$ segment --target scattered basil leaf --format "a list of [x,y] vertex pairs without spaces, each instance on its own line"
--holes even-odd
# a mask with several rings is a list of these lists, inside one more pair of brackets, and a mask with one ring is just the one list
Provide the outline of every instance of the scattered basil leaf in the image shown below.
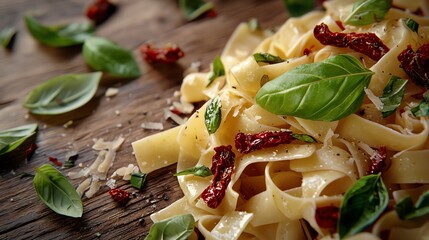
[[146,240],[172,239],[179,240],[187,240],[194,230],[195,225],[195,221],[194,217],[190,214],[181,215],[177,216],[158,222],[154,223],[151,227],[148,234],[145,239]]
[[405,220],[409,220],[424,216],[429,214],[429,191],[425,191],[419,198],[414,206],[411,196],[408,196],[403,199],[395,205],[395,209],[400,219]]
[[71,168],[75,166],[75,162],[78,158],[78,154],[77,153],[73,151],[73,152],[68,153],[66,157],[66,159],[63,164],[62,167],[63,168]]
[[316,5],[316,1],[314,0],[283,0],[284,3],[290,15],[290,16],[295,17],[301,16],[308,12],[310,12]]
[[368,175],[361,178],[356,182],[353,185],[346,193],[342,202],[340,209],[340,213],[338,225],[338,232],[341,239],[355,234],[360,232],[373,223],[383,212],[388,205],[389,198],[388,196],[388,192],[379,174],[371,174],[373,175]]
[[384,18],[385,15],[391,7],[392,3],[392,0],[356,0],[353,5],[352,10],[350,14],[347,18],[345,22],[352,25],[359,26],[365,25],[380,21]]
[[3,47],[6,48],[10,48],[12,45],[14,37],[15,36],[17,32],[15,28],[13,27],[3,29],[0,33],[0,41]]
[[175,174],[173,175],[176,176],[180,176],[192,174],[195,176],[206,177],[212,175],[211,169],[203,165],[200,166],[192,167],[193,168],[186,169]]
[[138,172],[134,172],[136,173],[132,173],[130,183],[131,181],[131,186],[136,187],[134,188],[140,189],[145,185],[146,181],[147,174]]
[[381,95],[380,99],[383,104],[382,113],[383,117],[387,117],[394,113],[397,108],[399,107],[402,101],[404,94],[407,81],[406,79],[402,79],[396,76],[392,76],[389,81],[388,83],[383,90],[382,97]]
[[224,66],[221,60],[220,56],[216,56],[211,65],[211,72],[209,73],[209,77],[207,87],[218,77],[224,76],[225,74]]
[[35,189],[40,199],[51,209],[59,214],[71,217],[78,218],[82,216],[83,212],[83,207],[80,196],[72,185],[63,174],[49,164],[45,164],[40,167],[35,169],[36,174],[33,180]]
[[312,136],[305,134],[300,134],[292,133],[291,136],[296,139],[300,140],[304,142],[310,143],[314,143],[317,142]]
[[94,96],[101,78],[102,74],[101,72],[93,72],[95,73],[75,74],[68,74],[55,77],[43,83],[32,90],[27,96],[24,102],[23,106],[31,112],[35,114],[48,115],[53,115],[65,113],[73,110],[84,105],[86,103]]
[[423,96],[423,100],[417,106],[412,108],[411,111],[415,117],[428,116],[429,116],[429,91],[427,91]]
[[419,24],[417,22],[410,18],[407,18],[405,21],[406,26],[411,30],[417,33],[418,33]]
[[257,63],[261,62],[270,64],[274,64],[284,62],[284,60],[277,56],[267,53],[256,53],[252,55]]
[[7,153],[12,151],[18,147],[27,139],[32,136],[36,132],[37,128],[37,124],[27,124],[29,125],[25,125],[13,128],[0,131],[0,156]]
[[209,133],[210,134],[214,134],[219,127],[221,122],[221,110],[222,104],[220,99],[219,96],[217,96],[211,100],[206,109],[205,114],[205,125]]
[[255,18],[251,18],[247,23],[249,28],[251,32],[254,32],[262,30],[262,28],[259,21]]
[[92,36],[94,31],[94,25],[88,22],[82,23],[73,23],[65,25],[55,26],[47,26],[43,25],[33,17],[27,14],[24,18],[27,28],[33,37],[41,43],[53,47],[66,47],[81,44],[88,38]]
[[211,2],[207,2],[203,0],[180,0],[179,2],[179,6],[186,19],[189,21],[191,21],[197,18],[203,14],[214,8],[214,4]]
[[357,111],[363,102],[365,94],[364,90],[369,84],[373,72],[363,67],[355,57],[348,55],[338,55],[320,62],[305,64],[297,67],[268,82],[260,88],[256,96],[256,102],[263,108],[273,113],[281,115],[289,115],[306,119],[325,121],[332,121],[340,119],[349,115]]
[[132,52],[119,46],[112,42],[106,39],[97,37],[92,37],[87,39],[84,43],[83,48],[83,55],[86,63],[94,69],[98,71],[106,72],[115,77],[124,77],[126,78],[137,77],[141,75],[140,69],[136,61],[133,56]]

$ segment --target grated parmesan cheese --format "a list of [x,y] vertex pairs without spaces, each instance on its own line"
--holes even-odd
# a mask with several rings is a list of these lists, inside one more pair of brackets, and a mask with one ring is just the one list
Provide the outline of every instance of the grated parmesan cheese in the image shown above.
[[370,89],[366,88],[364,90],[369,100],[374,104],[377,109],[381,111],[383,109],[383,105],[384,105],[380,99],[379,97],[375,96],[375,95]]
[[119,89],[117,88],[108,88],[106,92],[105,91],[105,96],[108,97],[112,97],[117,95],[119,91]]
[[173,107],[182,113],[187,114],[192,113],[192,112],[194,109],[194,105],[190,103],[182,101],[183,102],[179,102],[175,101],[174,103],[173,101]]
[[166,119],[166,120],[170,118],[175,122],[180,125],[184,124],[185,122],[186,124],[187,118],[183,118],[175,114],[168,109],[165,108],[164,111],[164,119]]
[[164,128],[162,123],[160,122],[145,122],[147,123],[142,123],[141,126],[143,129],[154,130],[163,130]]

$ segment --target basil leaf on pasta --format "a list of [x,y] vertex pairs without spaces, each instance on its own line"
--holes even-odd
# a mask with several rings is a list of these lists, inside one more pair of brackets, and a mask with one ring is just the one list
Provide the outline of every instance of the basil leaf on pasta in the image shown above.
[[291,136],[296,139],[300,140],[304,142],[310,143],[314,143],[317,142],[312,136],[305,134],[300,134],[292,133]]
[[427,91],[423,96],[423,100],[416,106],[411,109],[411,111],[415,117],[428,116],[429,116],[429,91]]
[[402,101],[405,92],[405,88],[407,81],[406,79],[402,79],[396,76],[392,76],[383,91],[382,95],[380,99],[383,104],[382,113],[383,117],[387,117],[394,113],[397,108],[399,107]]
[[405,220],[409,220],[424,216],[429,214],[429,191],[426,191],[420,196],[415,205],[413,203],[411,196],[406,197],[400,201],[395,205],[395,209],[400,219]]
[[220,56],[216,56],[212,63],[211,67],[211,71],[209,74],[209,78],[207,86],[209,86],[217,77],[224,76],[225,74],[224,66],[221,60]]
[[380,21],[384,18],[385,15],[391,7],[392,3],[392,0],[356,0],[353,5],[352,11],[348,17],[347,16],[346,23],[349,24],[359,26],[365,25]]
[[220,99],[218,95],[216,97],[212,99],[206,109],[205,114],[205,125],[209,133],[210,134],[214,134],[219,127],[221,122],[221,110],[222,104]]
[[405,21],[405,25],[411,30],[414,32],[418,33],[419,24],[417,22],[410,18],[407,18]]
[[257,63],[261,62],[271,64],[279,63],[284,62],[284,60],[277,56],[271,55],[273,54],[265,53],[256,53],[252,55]]
[[187,240],[194,230],[195,225],[195,221],[194,217],[190,214],[181,215],[177,216],[158,222],[154,223],[151,227],[148,234],[145,239],[146,240],[171,239],[180,240]]
[[175,174],[173,175],[176,176],[180,176],[192,174],[195,176],[206,177],[212,175],[210,168],[207,167],[203,165],[199,166],[198,166],[186,169]]

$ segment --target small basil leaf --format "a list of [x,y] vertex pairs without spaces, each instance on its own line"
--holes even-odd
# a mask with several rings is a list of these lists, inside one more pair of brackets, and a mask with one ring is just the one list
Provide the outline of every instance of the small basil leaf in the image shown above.
[[216,56],[211,66],[211,71],[209,74],[209,80],[207,86],[209,86],[217,77],[224,76],[225,74],[224,66],[219,56]]
[[258,19],[255,18],[251,18],[247,23],[249,28],[251,32],[254,32],[262,30],[262,28],[258,20]]
[[211,2],[206,2],[203,0],[180,0],[179,2],[179,6],[186,19],[189,21],[191,21],[197,18],[203,14],[214,8],[214,4]]
[[177,216],[158,222],[154,223],[150,228],[149,233],[145,239],[146,240],[172,239],[179,240],[187,240],[194,230],[195,225],[195,221],[194,217],[190,214],[181,215]]
[[284,62],[284,60],[277,56],[271,55],[273,54],[265,53],[255,53],[253,56],[255,60],[257,63],[261,62],[271,64],[279,63]]
[[17,32],[15,28],[13,27],[3,29],[0,33],[0,41],[3,47],[6,48],[10,48],[12,45],[13,39]]
[[352,25],[360,26],[369,24],[380,21],[384,18],[385,15],[391,7],[392,3],[392,0],[356,0],[353,5],[352,10],[350,14],[347,18],[345,22]]
[[394,113],[397,107],[399,107],[402,101],[404,94],[407,81],[406,79],[402,79],[396,76],[392,76],[383,91],[382,95],[380,99],[383,104],[382,113],[383,117],[387,117]]
[[406,26],[411,30],[417,33],[418,33],[419,24],[417,22],[410,18],[407,18],[405,21]]
[[207,167],[203,165],[195,167],[194,167],[187,169],[186,169],[175,174],[173,175],[176,176],[180,176],[192,174],[196,176],[205,177],[212,175],[210,168]]
[[140,69],[132,54],[132,52],[117,45],[107,39],[95,37],[91,37],[86,40],[83,46],[83,55],[86,63],[94,69],[98,71],[106,72],[115,77],[127,77],[125,78],[137,77],[141,75]]
[[379,174],[377,175],[367,175],[358,180],[346,193],[340,208],[340,213],[338,225],[338,231],[340,238],[344,238],[360,232],[373,223],[382,213],[387,206],[389,201],[388,192]]
[[99,81],[100,81],[102,74],[101,72],[94,72],[96,73],[74,74],[63,75],[53,78],[38,86],[29,93],[26,98],[23,105],[26,108],[31,112],[35,114],[50,115],[62,114],[73,110],[84,105],[86,103],[93,97],[97,89]]
[[217,95],[216,97],[212,99],[206,109],[205,114],[205,125],[209,133],[210,134],[214,134],[219,127],[221,122],[221,110],[222,104],[220,99]]
[[317,142],[312,136],[305,134],[298,134],[292,133],[291,136],[296,139],[300,140],[304,142],[310,143],[314,143]]
[[428,116],[429,116],[429,91],[428,91],[422,96],[424,97],[422,101],[417,106],[412,108],[411,111],[415,117]]
[[147,174],[138,172],[139,173],[132,173],[130,183],[131,181],[131,186],[136,187],[134,188],[140,189],[145,185],[146,181]]
[[59,214],[71,217],[78,218],[82,216],[83,212],[83,208],[80,196],[78,194],[75,189],[72,185],[63,174],[49,164],[45,164],[40,167],[35,169],[36,174],[33,180],[35,189],[40,199],[51,209]]
[[72,23],[67,25],[57,26],[47,26],[43,25],[31,16],[28,15],[24,17],[24,19],[27,27],[32,36],[41,43],[53,47],[66,47],[81,44],[88,38],[91,37],[94,31],[94,26],[90,23]]
[[325,121],[332,121],[340,119],[349,115],[357,111],[361,105],[365,96],[364,90],[369,84],[373,72],[363,67],[355,57],[348,55],[338,55],[320,62],[305,64],[295,68],[268,82],[261,87],[256,96],[256,102],[263,108],[273,113],[281,115],[289,115],[306,119]]
[[408,196],[403,199],[395,205],[395,209],[400,219],[405,220],[409,220],[424,216],[429,214],[429,191],[426,191],[421,195],[417,201],[415,207],[414,205],[411,196]]
[[314,8],[316,4],[315,0],[283,0],[286,7],[290,15],[290,16],[295,17],[301,16],[308,12],[309,12]]
[[37,128],[37,124],[27,124],[29,125],[25,125],[14,128],[4,130],[0,131],[0,155],[7,153],[12,151],[18,147],[27,139],[34,134],[35,134]]

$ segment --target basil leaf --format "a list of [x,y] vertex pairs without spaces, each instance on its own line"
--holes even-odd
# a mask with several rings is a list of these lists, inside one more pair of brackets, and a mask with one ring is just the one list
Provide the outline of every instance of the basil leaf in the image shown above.
[[206,2],[203,0],[180,0],[179,2],[179,6],[186,19],[189,21],[191,21],[197,18],[208,11],[214,8],[214,4],[211,2]]
[[429,116],[429,91],[428,91],[422,96],[424,97],[422,101],[417,106],[412,108],[411,111],[415,117],[428,116]]
[[249,28],[251,32],[254,32],[262,30],[262,28],[258,20],[258,19],[255,18],[251,18],[247,23]]
[[316,4],[315,0],[283,0],[284,3],[288,11],[290,16],[295,17],[301,16],[308,12],[309,12],[314,8]]
[[409,220],[424,216],[429,214],[429,191],[426,191],[421,195],[417,201],[415,207],[414,205],[411,196],[408,196],[403,199],[395,205],[395,209],[400,219],[405,220]]
[[391,7],[392,3],[392,0],[356,0],[353,5],[352,10],[350,14],[347,18],[345,22],[352,25],[359,26],[365,25],[380,21],[384,18],[385,15]]
[[31,16],[27,15],[24,18],[27,28],[33,37],[41,43],[53,47],[66,47],[81,44],[88,38],[91,37],[94,31],[94,27],[90,22],[82,23],[73,23],[65,25],[57,26],[47,26],[43,25]]
[[383,117],[387,117],[394,113],[397,108],[398,107],[399,107],[402,101],[404,94],[407,81],[406,79],[402,79],[396,76],[392,76],[389,81],[385,88],[383,90],[382,97],[381,95],[380,99],[383,104],[383,106],[382,113]]
[[136,187],[134,188],[140,189],[145,185],[146,181],[147,174],[138,172],[139,173],[132,173],[130,183],[131,181],[131,186]]
[[203,165],[195,167],[194,167],[187,169],[186,169],[175,174],[173,175],[176,176],[180,176],[192,174],[196,176],[205,177],[212,175],[210,168],[207,167]]
[[219,128],[221,120],[221,108],[222,104],[220,99],[217,95],[215,98],[213,98],[207,107],[205,113],[205,124],[209,134],[211,134],[215,133],[218,128]]
[[53,78],[38,86],[29,93],[26,98],[23,105],[26,108],[31,112],[35,114],[50,115],[62,114],[73,110],[84,105],[86,103],[94,96],[101,78],[102,74],[101,72],[94,72],[96,73],[74,74],[63,75]]
[[300,140],[304,142],[310,143],[314,143],[317,142],[312,136],[305,134],[298,134],[292,133],[291,136],[296,139]]
[[86,63],[94,69],[98,71],[106,72],[115,77],[127,77],[125,78],[137,77],[141,75],[140,69],[132,54],[132,52],[117,45],[107,39],[95,37],[91,37],[86,40],[83,46],[83,55]]
[[209,80],[207,86],[209,86],[217,77],[224,76],[225,74],[224,66],[219,56],[216,56],[212,63],[211,67],[211,71],[209,74]]
[[33,180],[35,189],[40,199],[51,209],[59,214],[71,217],[77,218],[82,216],[83,212],[83,208],[80,196],[78,194],[75,189],[72,185],[63,174],[49,164],[45,164],[40,167],[35,169],[36,174]]
[[417,33],[418,33],[419,24],[412,19],[411,18],[407,18],[405,21],[406,26],[411,30]]
[[364,88],[368,86],[373,72],[363,67],[355,57],[348,55],[338,55],[319,62],[302,65],[290,70],[276,78],[263,85],[256,95],[256,102],[263,108],[273,113],[281,115],[289,115],[312,120],[331,121],[337,120],[347,116],[357,111],[361,105],[365,96],[364,92]]
[[25,125],[13,128],[0,131],[0,156],[7,153],[12,151],[21,145],[23,142],[34,134],[35,134],[37,128],[37,124],[27,124],[29,125]]
[[252,55],[257,63],[261,62],[271,64],[279,63],[284,62],[284,60],[277,56],[267,53],[256,53]]
[[179,240],[187,240],[192,233],[194,229],[195,225],[195,221],[194,217],[190,214],[181,215],[177,216],[158,222],[154,223],[150,228],[149,233],[145,239],[146,240],[172,239]]
[[3,29],[0,33],[0,41],[3,47],[6,48],[10,48],[12,45],[14,37],[15,36],[17,32],[15,28],[13,27]]
[[374,176],[374,174],[365,176],[359,179],[346,193],[340,208],[340,213],[338,225],[338,231],[340,238],[347,237],[360,232],[370,225],[380,216],[387,206],[389,199],[387,190],[379,174]]

